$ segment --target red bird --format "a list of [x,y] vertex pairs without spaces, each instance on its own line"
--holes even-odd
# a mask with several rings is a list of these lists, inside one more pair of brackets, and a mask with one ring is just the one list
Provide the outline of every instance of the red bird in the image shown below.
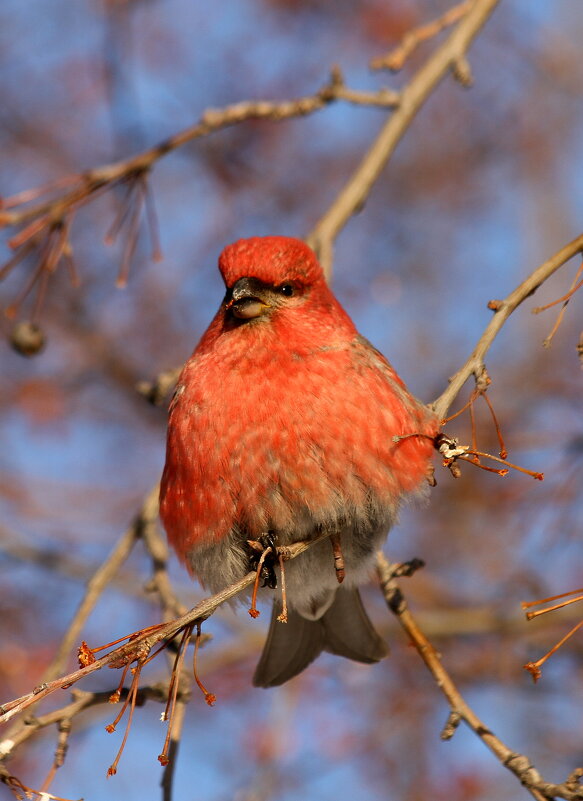
[[[221,306],[181,374],[169,412],[166,462],[161,485],[161,515],[170,542],[181,559],[209,591],[218,592],[249,573],[251,552],[248,543],[269,533],[280,546],[309,539],[328,531],[340,544],[345,563],[345,581],[339,586],[330,542],[325,539],[286,564],[287,597],[290,608],[288,624],[276,621],[282,606],[276,595],[269,634],[254,679],[255,686],[277,686],[299,673],[323,650],[365,663],[380,661],[388,652],[363,608],[357,588],[369,574],[376,553],[396,519],[400,503],[407,495],[419,493],[427,475],[438,419],[427,407],[410,395],[391,365],[363,338],[328,287],[315,255],[301,240],[274,236],[241,240],[225,248],[218,263],[227,291]],[[408,437],[397,441],[393,437],[414,434],[429,435]]]

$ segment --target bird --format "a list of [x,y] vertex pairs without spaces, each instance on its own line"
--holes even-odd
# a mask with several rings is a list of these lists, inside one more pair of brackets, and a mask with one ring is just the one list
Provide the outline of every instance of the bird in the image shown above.
[[[300,673],[324,650],[363,663],[378,663],[389,651],[366,613],[358,589],[370,576],[376,556],[406,499],[425,495],[439,421],[432,410],[411,395],[389,362],[358,331],[328,285],[315,253],[301,240],[284,236],[242,238],[222,250],[218,266],[227,290],[218,310],[180,375],[169,408],[166,455],[160,490],[160,515],[170,543],[180,559],[205,588],[215,594],[245,576],[254,562],[250,543],[267,541],[282,547],[330,534],[284,565],[289,622],[280,622],[282,602],[277,590],[260,590],[273,595],[273,607],[268,636],[252,681],[258,687],[279,686]],[[277,580],[279,566],[271,570]]]

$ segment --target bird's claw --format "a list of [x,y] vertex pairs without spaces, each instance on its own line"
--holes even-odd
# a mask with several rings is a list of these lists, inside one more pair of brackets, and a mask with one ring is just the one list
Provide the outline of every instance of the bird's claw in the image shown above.
[[270,552],[266,554],[261,565],[261,572],[260,577],[263,581],[262,587],[268,587],[271,589],[276,589],[278,585],[277,576],[275,571],[275,567],[278,561],[277,542],[275,532],[270,531],[262,535],[256,540],[246,540],[250,550],[249,558],[250,570],[254,571],[258,570],[261,559],[265,551],[270,548]]

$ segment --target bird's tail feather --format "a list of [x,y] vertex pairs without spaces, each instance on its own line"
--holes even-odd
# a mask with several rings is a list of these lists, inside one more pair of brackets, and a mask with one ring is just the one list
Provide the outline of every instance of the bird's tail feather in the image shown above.
[[324,650],[359,662],[370,663],[378,662],[388,654],[388,648],[374,628],[363,606],[358,589],[338,588],[334,601],[322,617],[316,620],[308,620],[294,610],[288,610],[288,623],[281,623],[276,619],[281,612],[281,603],[278,599],[274,602],[267,640],[253,678],[253,684],[262,688],[280,685],[300,673]]

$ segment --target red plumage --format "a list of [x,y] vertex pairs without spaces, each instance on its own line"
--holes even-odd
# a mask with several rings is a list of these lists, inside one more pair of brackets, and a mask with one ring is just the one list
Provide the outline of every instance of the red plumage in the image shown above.
[[346,563],[346,580],[339,591],[329,542],[320,543],[287,565],[288,600],[294,612],[289,624],[272,622],[272,630],[254,682],[266,686],[283,682],[305,667],[323,648],[362,661],[375,661],[386,653],[358,599],[356,585],[365,579],[375,552],[394,521],[400,501],[423,485],[432,451],[431,439],[417,435],[395,442],[393,437],[411,434],[436,435],[439,424],[434,414],[408,393],[402,381],[381,354],[362,338],[328,287],[313,252],[303,243],[283,236],[242,240],[224,249],[218,263],[227,288],[226,298],[181,374],[170,409],[166,461],[161,488],[161,516],[173,548],[206,587],[216,593],[249,571],[248,541],[272,531],[280,545],[311,538],[325,530],[339,534]]

